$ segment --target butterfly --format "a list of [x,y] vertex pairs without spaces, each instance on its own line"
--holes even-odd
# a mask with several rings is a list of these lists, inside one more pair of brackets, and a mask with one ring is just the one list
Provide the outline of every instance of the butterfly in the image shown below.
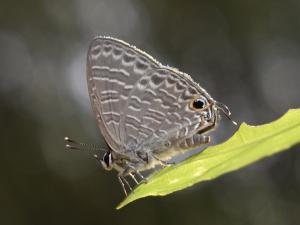
[[[141,180],[146,180],[141,172],[151,169],[158,165],[166,166],[170,164],[168,160],[179,154],[211,142],[207,133],[213,130],[219,123],[221,111],[230,119],[231,114],[227,106],[213,99],[208,93],[187,74],[168,66],[164,66],[148,54],[129,44],[116,38],[99,36],[93,39],[88,50],[87,59],[87,83],[91,103],[98,125],[108,147],[102,158],[95,155],[105,170],[115,169],[118,173],[118,179],[126,195],[127,189],[132,190],[131,186],[126,178],[131,177],[135,183],[139,183],[137,176]],[[68,148],[76,148],[74,144],[78,143],[69,138],[65,138]],[[81,146],[86,145],[79,142]]]

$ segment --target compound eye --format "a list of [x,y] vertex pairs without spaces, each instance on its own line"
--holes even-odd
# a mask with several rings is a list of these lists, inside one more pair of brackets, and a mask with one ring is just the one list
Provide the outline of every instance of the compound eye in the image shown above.
[[203,99],[199,98],[200,99],[194,99],[192,103],[192,107],[195,109],[203,109],[205,105],[205,103]]
[[105,170],[109,170],[113,169],[113,163],[112,154],[110,152],[106,152],[103,157],[100,161],[102,166]]
[[111,155],[111,153],[105,153],[103,157],[103,161],[104,161],[107,167],[110,167],[112,162]]

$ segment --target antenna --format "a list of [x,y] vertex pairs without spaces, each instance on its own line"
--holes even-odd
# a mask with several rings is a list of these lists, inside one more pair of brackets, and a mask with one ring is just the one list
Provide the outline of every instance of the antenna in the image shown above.
[[68,149],[74,150],[78,150],[89,151],[89,150],[96,151],[107,151],[107,149],[105,149],[93,144],[89,144],[75,141],[75,140],[68,137],[65,137],[64,139],[65,143],[65,147]]

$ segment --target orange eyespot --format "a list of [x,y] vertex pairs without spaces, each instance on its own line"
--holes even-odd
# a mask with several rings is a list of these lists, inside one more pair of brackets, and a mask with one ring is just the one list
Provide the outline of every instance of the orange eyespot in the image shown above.
[[201,111],[207,107],[206,104],[207,104],[205,100],[205,98],[204,100],[201,96],[197,96],[191,100],[190,104],[190,108],[197,111]]
[[205,102],[201,99],[195,99],[192,103],[193,108],[198,109],[200,109],[204,108],[205,104]]

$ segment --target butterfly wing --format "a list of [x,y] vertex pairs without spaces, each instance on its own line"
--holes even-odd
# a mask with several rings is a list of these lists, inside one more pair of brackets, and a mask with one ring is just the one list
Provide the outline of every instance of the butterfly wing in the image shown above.
[[172,148],[186,139],[190,138],[202,129],[206,128],[205,122],[202,113],[191,108],[190,104],[196,96],[205,98],[209,102],[214,101],[205,91],[186,74],[182,73],[175,69],[161,66],[150,71],[139,79],[135,84],[129,95],[129,98],[124,109],[124,113],[120,121],[120,128],[126,144],[126,149],[138,151],[143,151],[143,149],[149,149],[153,152],[157,152]]
[[186,74],[180,72],[175,69],[163,66],[158,62],[144,52],[126,43],[116,39],[104,37],[97,37],[91,44],[88,54],[87,65],[87,72],[88,88],[93,110],[95,112],[100,130],[109,146],[116,152],[137,151],[142,151],[147,148],[154,152],[164,151],[164,149],[172,148],[185,140],[189,139],[201,129],[205,128],[203,116],[200,112],[191,109],[190,102],[197,96],[201,96],[208,101],[212,101],[212,97]]
[[121,118],[124,118],[124,114],[127,113],[125,109],[131,92],[138,80],[154,68],[160,67],[160,64],[150,56],[134,47],[122,41],[113,38],[105,37],[96,37],[92,42],[89,48],[87,60],[87,76],[88,88],[93,110],[96,116],[99,128],[107,143],[114,151],[121,151],[127,140],[123,132],[121,121]]

